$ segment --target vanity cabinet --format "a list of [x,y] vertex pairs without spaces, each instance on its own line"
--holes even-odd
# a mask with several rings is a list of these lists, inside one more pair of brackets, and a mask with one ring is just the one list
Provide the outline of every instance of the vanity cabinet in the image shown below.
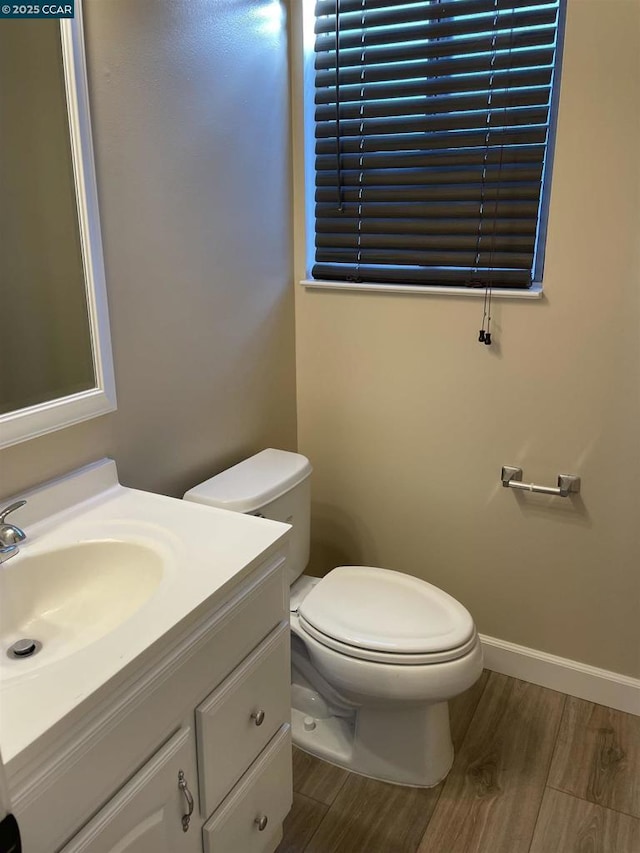
[[[15,813],[21,829],[24,853],[259,853],[273,853],[282,836],[282,822],[292,803],[290,711],[290,650],[285,555],[284,549],[259,565],[210,612],[205,609],[115,682],[63,726],[52,746],[10,778]],[[183,832],[183,819],[190,812],[188,830]]]

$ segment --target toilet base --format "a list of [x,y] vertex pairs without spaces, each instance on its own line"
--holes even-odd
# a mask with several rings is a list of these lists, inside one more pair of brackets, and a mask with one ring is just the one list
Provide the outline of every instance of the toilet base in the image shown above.
[[292,734],[294,744],[304,751],[358,774],[394,784],[417,787],[433,787],[445,778],[453,763],[453,749],[450,734],[448,702],[439,702],[433,704],[412,706],[398,711],[383,707],[360,708],[352,717],[313,716],[297,708],[292,708]]

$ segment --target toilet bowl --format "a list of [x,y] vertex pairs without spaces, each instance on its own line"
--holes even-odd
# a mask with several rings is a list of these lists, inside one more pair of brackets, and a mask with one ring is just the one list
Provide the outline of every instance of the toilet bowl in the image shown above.
[[[477,681],[482,669],[482,655],[476,630],[466,609],[443,591],[427,583],[401,573],[373,567],[351,566],[336,568],[319,582],[303,580],[307,592],[292,596],[297,606],[291,614],[291,631],[302,645],[292,651],[293,685],[304,676],[322,697],[328,693],[314,672],[334,691],[327,701],[330,708],[340,702],[338,709],[318,720],[312,708],[297,708],[295,688],[293,699],[293,739],[302,747],[332,762],[368,776],[408,785],[433,786],[446,776],[453,759],[447,702]],[[302,667],[306,658],[313,668]]]
[[393,783],[425,787],[436,785],[447,775],[453,760],[447,701],[470,687],[482,673],[482,652],[473,620],[465,607],[441,589],[419,579],[393,570],[364,566],[339,566],[320,579],[302,575],[309,556],[310,463],[300,454],[268,449],[188,491],[185,499],[242,512],[253,513],[292,524],[289,571],[292,648],[292,729],[294,743],[308,752],[358,773]]

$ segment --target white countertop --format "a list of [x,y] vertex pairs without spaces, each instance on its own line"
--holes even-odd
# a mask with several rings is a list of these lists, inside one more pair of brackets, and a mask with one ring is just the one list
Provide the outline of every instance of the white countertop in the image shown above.
[[2,592],[2,572],[20,570],[20,561],[32,555],[91,540],[123,540],[150,545],[162,555],[164,570],[161,582],[144,604],[113,631],[65,656],[47,659],[46,649],[28,660],[8,660],[4,648],[0,679],[0,749],[6,766],[94,693],[124,671],[140,655],[199,610],[216,606],[263,559],[283,545],[289,525],[126,488],[118,483],[115,462],[104,460],[26,495],[29,504],[10,519],[25,529],[29,539],[21,545],[19,554],[0,566],[0,596]]

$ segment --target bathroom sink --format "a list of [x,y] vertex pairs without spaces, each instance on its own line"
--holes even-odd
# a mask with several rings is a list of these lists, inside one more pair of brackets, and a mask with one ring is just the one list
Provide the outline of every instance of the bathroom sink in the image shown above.
[[[2,668],[18,674],[34,667],[70,654],[110,632],[136,612],[151,597],[163,578],[163,559],[152,547],[132,542],[105,539],[87,541],[34,554],[20,554],[4,566],[0,578],[0,639],[2,647]],[[34,640],[43,647],[29,658],[10,659],[5,652],[16,642],[25,639]]]
[[[68,721],[96,711],[115,687],[127,683],[160,648],[173,649],[202,615],[223,604],[258,563],[278,552],[288,531],[287,525],[121,486],[114,461],[105,458],[13,498],[27,500],[10,518],[26,535],[16,555],[0,563],[0,740],[3,762],[10,762],[27,749],[65,729]],[[17,643],[21,658],[7,653]],[[36,649],[19,641],[37,641]]]

